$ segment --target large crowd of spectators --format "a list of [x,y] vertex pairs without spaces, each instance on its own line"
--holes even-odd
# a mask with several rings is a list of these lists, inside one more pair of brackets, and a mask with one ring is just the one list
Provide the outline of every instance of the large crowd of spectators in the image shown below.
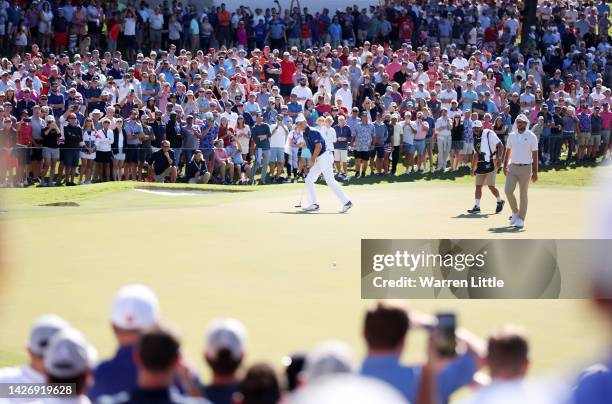
[[[82,334],[57,315],[46,315],[33,322],[27,343],[28,363],[21,366],[0,368],[0,384],[14,387],[48,383],[66,383],[72,386],[72,395],[29,400],[35,404],[68,403],[128,403],[151,404],[189,403],[216,404],[343,404],[431,404],[448,403],[458,390],[468,386],[472,394],[464,403],[583,404],[605,403],[610,397],[610,369],[597,366],[584,372],[573,391],[566,386],[573,383],[560,379],[556,385],[524,383],[530,367],[530,345],[525,329],[507,324],[491,334],[486,341],[460,327],[449,334],[437,325],[436,317],[405,308],[397,302],[376,301],[367,310],[363,318],[362,333],[367,350],[364,358],[358,362],[350,347],[338,340],[325,341],[308,350],[289,354],[278,363],[267,361],[245,364],[248,353],[246,326],[238,319],[224,318],[211,321],[207,327],[201,359],[211,373],[204,381],[185,356],[177,333],[160,322],[159,300],[152,290],[142,285],[128,285],[121,288],[114,297],[110,311],[110,322],[117,346],[116,353],[109,359],[99,360],[95,349]],[[404,365],[402,358],[405,348],[418,332],[427,332],[426,362],[419,364]],[[7,403],[28,401],[24,398],[6,395]],[[610,302],[601,303],[608,315]],[[454,342],[449,346],[448,335]]]
[[283,10],[279,2],[264,10],[243,6],[231,12],[224,5],[202,9],[175,1],[151,7],[144,1],[136,5],[112,1],[88,1],[18,2],[0,1],[0,48],[13,57],[0,59],[0,182],[10,186],[54,186],[117,180],[253,183],[258,174],[260,183],[296,181],[308,171],[309,152],[291,127],[300,114],[325,137],[328,150],[334,150],[337,179],[348,180],[350,167],[354,177],[459,170],[468,165],[474,146],[472,123],[478,120],[505,142],[518,114],[525,113],[538,140],[542,166],[604,160],[610,155],[611,98],[611,69],[608,3],[558,0],[539,2],[534,26],[524,24],[525,3],[509,1],[392,1],[367,8],[349,7],[344,10],[311,12],[296,0]]

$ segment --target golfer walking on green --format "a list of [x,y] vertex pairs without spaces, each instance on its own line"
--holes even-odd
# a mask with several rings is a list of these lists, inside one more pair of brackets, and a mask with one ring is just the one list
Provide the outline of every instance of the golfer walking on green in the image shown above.
[[[535,183],[538,178],[538,142],[537,138],[533,132],[527,129],[528,119],[524,114],[520,114],[515,121],[516,128],[510,133],[507,142],[503,169],[506,176],[505,191],[512,213],[510,220],[510,225],[520,229],[524,227],[524,222],[526,217],[528,202],[528,187],[530,179]],[[520,205],[518,205],[514,192],[518,182],[520,193]]]

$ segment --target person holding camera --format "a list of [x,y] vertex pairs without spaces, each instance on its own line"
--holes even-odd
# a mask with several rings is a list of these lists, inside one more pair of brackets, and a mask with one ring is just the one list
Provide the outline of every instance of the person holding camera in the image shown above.
[[283,123],[284,115],[278,113],[277,122],[271,129],[270,146],[270,172],[273,178],[273,182],[285,182],[282,176],[285,160],[285,146],[287,138],[289,134],[289,130],[285,124]]
[[[481,339],[463,328],[455,329],[454,315],[446,315],[451,324],[445,324],[440,315],[436,318],[429,315],[407,310],[396,303],[380,301],[376,303],[367,310],[363,325],[363,333],[367,346],[367,355],[362,364],[359,374],[384,381],[397,389],[410,403],[422,403],[426,402],[447,403],[453,393],[472,382],[474,374],[484,364],[485,344]],[[430,363],[405,366],[400,360],[407,343],[409,329],[421,329],[429,332],[430,356],[437,358],[437,366],[430,370]],[[428,400],[434,396],[436,400]]]
[[76,114],[72,113],[68,115],[68,125],[64,127],[64,152],[63,161],[65,170],[66,186],[75,186],[74,178],[76,169],[78,165],[80,156],[80,150],[82,145],[83,137],[82,129],[78,124],[77,118]]
[[[43,186],[54,186],[56,179],[56,163],[59,159],[59,147],[61,132],[57,125],[53,115],[49,115],[45,118],[46,126],[42,132],[43,154],[43,168],[41,174],[43,181],[48,170],[49,172],[49,179],[46,185],[40,185]],[[10,121],[6,124],[10,125]]]
[[201,150],[195,150],[194,154],[189,162],[186,167],[186,176],[188,183],[193,184],[207,184],[210,179],[211,175],[209,171]]
[[474,152],[472,153],[471,170],[472,176],[475,176],[475,206],[467,212],[472,214],[481,212],[480,205],[483,184],[488,186],[490,191],[497,198],[496,214],[502,211],[505,203],[495,185],[497,172],[501,164],[504,152],[504,146],[494,131],[487,129],[483,130],[483,123],[479,120],[475,120],[472,125],[474,144]]

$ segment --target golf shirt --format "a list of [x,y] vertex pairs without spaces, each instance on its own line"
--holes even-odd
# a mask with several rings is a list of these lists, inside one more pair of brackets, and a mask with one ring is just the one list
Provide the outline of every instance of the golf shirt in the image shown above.
[[377,147],[383,147],[383,146],[386,141],[388,137],[388,133],[387,128],[384,122],[380,122],[376,121],[374,124],[375,132],[375,138],[377,139],[377,143],[374,145]]
[[[270,141],[271,133],[269,125],[263,123],[254,125],[251,129],[252,138],[255,142],[256,148],[266,150],[270,150]],[[266,135],[266,138],[264,140],[260,140],[259,137],[261,135]]]
[[355,133],[355,151],[369,151],[371,146],[374,135],[374,125],[369,123],[359,123],[356,128]]
[[306,146],[307,146],[313,156],[317,144],[321,144],[321,148],[319,156],[326,152],[326,147],[325,142],[323,138],[319,132],[311,129],[307,128],[303,134]]
[[512,164],[533,164],[532,153],[534,151],[538,151],[538,140],[535,134],[527,129],[521,134],[514,132],[510,133],[507,140],[506,148],[512,150],[512,154],[510,159]]
[[575,404],[602,404],[612,402],[612,360],[609,360],[606,365],[602,364],[596,365],[586,369],[580,377],[575,388],[571,402]]
[[101,362],[97,365],[93,372],[93,377],[94,383],[88,394],[89,398],[95,403],[100,396],[115,395],[121,392],[132,391],[137,388],[137,369],[133,360],[134,350],[134,346],[125,346],[119,348],[116,354],[112,359]]
[[[366,357],[361,367],[360,374],[381,380],[389,384],[399,390],[408,401],[412,403],[416,402],[417,395],[422,370],[422,366],[405,366],[401,364],[398,355],[378,355]],[[473,376],[477,369],[477,360],[473,355],[468,353],[458,357],[452,361],[439,373],[436,384],[437,390],[437,394],[440,403],[447,403],[451,395],[460,388],[472,382]]]
[[[126,134],[134,136],[135,135],[141,134],[143,133],[143,129],[141,124],[136,121],[130,120],[129,120],[125,123],[124,127]],[[141,141],[137,138],[130,140],[128,138],[127,143],[129,145],[139,145]]]
[[213,124],[209,131],[205,134],[207,127],[208,129],[208,124],[205,124],[200,127],[200,131],[202,135],[199,141],[199,146],[201,150],[208,150],[213,149],[212,141],[217,137],[218,130],[217,126]]

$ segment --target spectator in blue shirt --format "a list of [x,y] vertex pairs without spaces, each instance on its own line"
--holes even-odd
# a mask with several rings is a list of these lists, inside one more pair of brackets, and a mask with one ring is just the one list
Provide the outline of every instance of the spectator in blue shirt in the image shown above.
[[64,113],[65,103],[65,99],[64,94],[61,93],[59,87],[59,83],[55,82],[51,87],[51,90],[48,95],[48,99],[47,104],[52,108],[54,117],[57,119]]
[[114,299],[111,308],[111,322],[114,334],[119,345],[118,349],[114,357],[108,360],[100,362],[93,371],[94,384],[89,391],[88,395],[92,401],[96,402],[103,396],[111,396],[120,393],[133,391],[137,386],[137,369],[134,360],[135,347],[139,340],[141,331],[157,324],[158,320],[159,302],[154,292],[142,285],[129,285],[120,289]]
[[206,117],[206,121],[200,128],[200,132],[195,134],[199,139],[199,149],[202,151],[204,159],[205,159],[208,167],[214,167],[214,148],[213,143],[216,139],[218,134],[218,128],[214,121],[214,117],[210,114]]
[[[417,397],[421,380],[422,366],[407,366],[400,363],[400,359],[406,344],[406,337],[411,323],[407,312],[403,307],[384,302],[378,302],[366,312],[364,326],[364,335],[366,340],[368,352],[360,370],[360,374],[382,380],[390,384],[400,391],[408,401],[414,403]],[[473,337],[474,341],[465,341],[468,347],[467,352],[452,359],[436,376],[436,393],[440,403],[447,403],[450,397],[455,391],[471,382],[475,373],[480,365],[482,348],[478,346],[480,342]],[[413,325],[425,326],[424,322],[417,324],[414,316]]]

